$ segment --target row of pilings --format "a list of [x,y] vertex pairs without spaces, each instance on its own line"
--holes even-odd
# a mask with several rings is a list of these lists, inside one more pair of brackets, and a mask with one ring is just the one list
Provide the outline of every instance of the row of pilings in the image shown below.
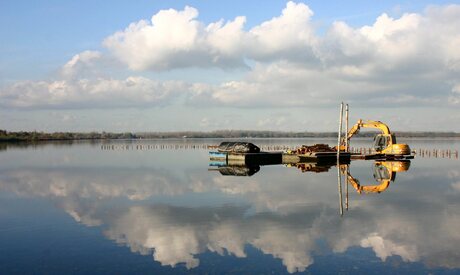
[[[101,150],[109,151],[118,150],[193,150],[213,150],[218,149],[216,145],[196,143],[196,144],[189,143],[185,144],[105,144],[101,145]],[[417,157],[428,158],[442,158],[459,159],[459,151],[455,149],[432,149],[418,148],[412,151]],[[299,146],[291,145],[263,145],[259,146],[262,151],[281,151],[294,150]],[[353,153],[365,155],[374,153],[373,148],[363,147],[350,147],[350,152]]]

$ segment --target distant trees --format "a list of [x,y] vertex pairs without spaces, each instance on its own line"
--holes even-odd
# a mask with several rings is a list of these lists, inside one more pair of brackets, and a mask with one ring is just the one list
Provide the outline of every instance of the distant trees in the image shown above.
[[[122,133],[94,132],[59,132],[49,133],[33,131],[31,132],[22,131],[18,132],[10,132],[0,129],[0,141],[30,141],[53,140],[94,140],[117,139],[140,139],[138,138],[151,139],[180,138],[333,138],[337,137],[337,132],[292,132],[270,131],[234,130],[221,130],[209,132],[182,131],[174,132],[152,132],[136,133],[126,132]],[[430,137],[443,138],[460,138],[460,133],[450,132],[396,132],[397,137],[414,138]],[[366,137],[373,137],[376,132],[362,132],[357,136]]]

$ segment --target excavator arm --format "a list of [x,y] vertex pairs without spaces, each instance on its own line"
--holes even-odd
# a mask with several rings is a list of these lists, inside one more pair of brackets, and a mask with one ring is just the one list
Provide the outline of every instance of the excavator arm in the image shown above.
[[386,180],[382,180],[379,185],[361,185],[359,181],[349,174],[347,175],[348,181],[359,194],[363,193],[361,192],[368,193],[380,193],[386,190],[389,186],[391,181],[390,179]]
[[350,174],[349,170],[341,169],[342,173],[346,174],[348,181],[359,194],[363,193],[380,193],[385,191],[389,186],[391,182],[395,180],[397,172],[404,172],[408,170],[410,166],[410,161],[378,161],[374,163],[374,177],[377,181],[379,183],[375,185],[361,185],[359,181]]
[[360,119],[349,131],[347,134],[347,139],[349,139],[356,134],[358,134],[361,128],[375,128],[381,130],[382,134],[385,134],[390,135],[391,133],[387,125],[382,122],[378,121],[372,121],[370,120],[364,121]]

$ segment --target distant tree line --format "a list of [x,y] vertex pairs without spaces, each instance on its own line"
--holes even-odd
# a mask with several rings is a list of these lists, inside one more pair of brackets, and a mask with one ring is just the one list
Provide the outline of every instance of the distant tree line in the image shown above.
[[135,134],[129,133],[123,133],[89,132],[85,133],[79,132],[57,132],[49,133],[33,131],[31,132],[24,131],[16,132],[9,132],[4,130],[0,130],[0,141],[29,141],[52,140],[87,140],[110,139],[133,139],[137,138]]
[[[157,139],[180,138],[333,138],[337,137],[337,132],[293,132],[271,131],[234,130],[223,130],[207,132],[191,131],[165,132],[143,132],[133,133],[129,132],[119,133],[97,132],[57,132],[49,133],[33,131],[27,131],[11,132],[4,130],[0,130],[0,141],[31,141],[54,140],[97,140],[120,139]],[[424,137],[447,138],[460,138],[460,133],[450,132],[396,132],[397,137],[413,138]],[[373,137],[376,132],[362,132],[357,135],[359,137]]]

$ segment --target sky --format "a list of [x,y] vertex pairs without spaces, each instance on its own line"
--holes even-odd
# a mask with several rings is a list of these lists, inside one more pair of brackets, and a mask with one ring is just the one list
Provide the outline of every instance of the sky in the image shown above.
[[0,6],[0,129],[50,131],[102,131],[121,132],[237,129],[299,131],[337,131],[340,101],[349,103],[351,124],[358,119],[381,120],[397,131],[460,131],[460,1],[352,1],[182,1],[60,1],[56,0],[30,1],[2,0]]

